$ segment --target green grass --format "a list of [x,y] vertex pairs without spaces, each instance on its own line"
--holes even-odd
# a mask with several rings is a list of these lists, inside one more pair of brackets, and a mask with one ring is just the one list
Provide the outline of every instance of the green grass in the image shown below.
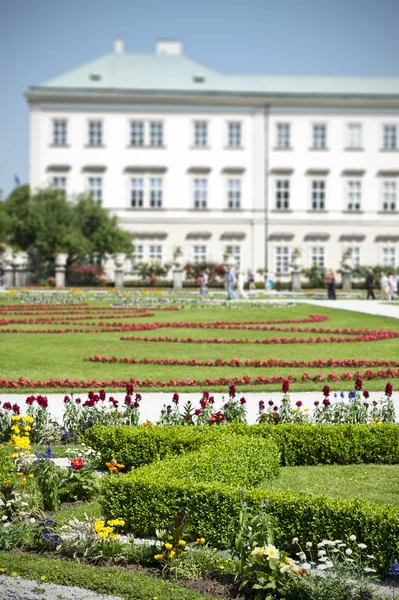
[[319,465],[321,466],[281,467],[280,475],[276,480],[263,482],[260,487],[269,490],[289,490],[308,494],[338,497],[349,499],[359,498],[378,503],[399,506],[399,465]]
[[[160,600],[218,600],[212,596],[189,590],[178,585],[152,576],[142,571],[131,571],[118,567],[102,567],[85,565],[72,561],[67,561],[45,558],[33,555],[20,553],[16,554],[9,552],[0,552],[0,568],[6,569],[7,576],[13,573],[23,578],[37,580],[39,588],[41,577],[45,577],[47,582],[63,585],[74,586],[84,589],[92,590],[99,593],[117,595],[130,600],[152,600],[156,598]],[[40,587],[38,596],[40,598]]]
[[[266,360],[270,358],[309,361],[322,358],[390,359],[399,357],[399,339],[365,343],[361,342],[329,344],[289,345],[276,345],[264,346],[252,344],[232,345],[135,342],[120,341],[121,335],[147,335],[151,336],[248,338],[285,337],[292,335],[307,337],[312,334],[230,330],[169,329],[164,328],[148,332],[130,332],[123,334],[116,332],[107,332],[84,334],[0,334],[0,352],[3,347],[2,377],[8,379],[24,378],[44,381],[52,378],[89,380],[95,379],[100,381],[133,377],[164,381],[171,379],[216,379],[220,377],[241,377],[245,375],[271,377],[277,374],[299,377],[306,371],[312,376],[320,372],[327,376],[330,371],[340,374],[349,369],[339,367],[324,369],[300,368],[201,367],[111,364],[84,362],[84,359],[95,354],[121,357],[152,358],[195,358],[201,360],[222,358],[228,360],[233,358]],[[291,319],[305,318],[312,312],[327,315],[329,320],[319,324],[320,327],[333,328],[347,327],[377,329],[399,329],[398,320],[308,305],[298,305],[284,308],[256,308],[244,310],[240,308],[187,308],[178,312],[161,311],[143,321],[193,321]],[[292,390],[320,390],[320,382],[294,383]],[[352,383],[339,382],[330,385],[332,389],[352,389]],[[371,390],[380,390],[384,383],[374,379],[366,385]],[[251,391],[261,391],[266,386],[252,386]],[[280,384],[266,387],[271,391],[280,389]],[[16,328],[28,327],[17,324]],[[136,324],[141,319],[132,319]]]
[[[85,521],[85,515],[90,518],[98,518],[104,515],[103,514],[99,500],[92,500],[75,506],[71,506],[67,508],[63,508],[52,515],[52,518],[57,521],[59,525],[63,525],[68,524],[69,520],[76,518],[81,521]],[[116,518],[121,516],[119,515],[114,517]]]

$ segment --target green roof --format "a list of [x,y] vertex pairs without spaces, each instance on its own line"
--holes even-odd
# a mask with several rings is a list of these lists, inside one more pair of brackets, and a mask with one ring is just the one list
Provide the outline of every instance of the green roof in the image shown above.
[[377,96],[382,97],[399,96],[399,77],[391,78],[358,77],[237,75],[223,74],[206,67],[194,60],[183,55],[174,55],[111,53],[30,89],[53,90],[60,92],[64,90],[118,91],[190,92],[246,94],[311,95]]

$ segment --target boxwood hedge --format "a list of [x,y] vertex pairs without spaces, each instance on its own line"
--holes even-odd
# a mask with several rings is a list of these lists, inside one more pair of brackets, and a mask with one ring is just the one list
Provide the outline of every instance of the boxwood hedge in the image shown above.
[[261,437],[275,440],[281,455],[281,464],[285,466],[299,466],[323,464],[345,464],[366,463],[399,464],[399,425],[391,424],[369,425],[353,425],[349,424],[335,425],[257,425],[233,424],[209,427],[162,427],[158,426],[142,427],[114,427],[96,426],[89,430],[87,435],[89,444],[100,452],[104,463],[114,458],[126,466],[126,469],[137,468],[168,455],[174,456],[197,450],[203,445],[214,443],[229,431],[240,435]]

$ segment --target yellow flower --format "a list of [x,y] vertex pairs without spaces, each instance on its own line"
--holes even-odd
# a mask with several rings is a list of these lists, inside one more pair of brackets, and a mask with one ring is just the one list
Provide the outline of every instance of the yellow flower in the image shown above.
[[23,417],[22,416],[22,421],[27,422],[28,422],[32,423],[34,420],[32,416],[28,415]]
[[34,478],[34,474],[33,473],[29,473],[31,474],[28,474],[28,478],[33,479]]
[[27,481],[26,478],[23,478],[21,481],[21,485],[26,485]]
[[204,545],[205,543],[205,538],[202,537],[197,540],[197,541],[200,545]]
[[115,519],[111,520],[108,520],[107,523],[108,525],[113,527],[116,526],[123,526],[125,525],[125,521],[120,519]]
[[163,558],[163,554],[158,554],[154,556],[154,559],[157,560],[162,560]]
[[31,431],[32,428],[30,427],[32,426],[26,425],[23,426],[25,432],[27,432]]
[[42,581],[46,581],[47,577],[43,575],[40,577],[41,582]]
[[6,572],[7,569],[5,568],[0,568],[0,572],[2,573]]
[[171,550],[168,555],[170,559],[171,557],[171,559],[175,556],[176,552],[172,550]]
[[17,452],[13,452],[11,456],[13,457],[11,458],[15,458],[19,457],[19,453]]
[[17,476],[22,477],[23,476],[23,472],[17,472],[17,474],[16,472]]
[[183,547],[187,544],[186,543],[184,540],[180,539],[178,542],[179,545]]
[[165,546],[166,550],[172,550],[173,546],[171,543],[166,543]]
[[102,531],[98,531],[97,534],[100,539],[104,539],[108,537],[108,532]]
[[17,421],[21,419],[22,418],[18,415],[13,415],[11,418],[12,421]]
[[103,529],[105,524],[105,521],[101,520],[96,520],[94,524],[94,530],[97,532]]
[[117,534],[110,533],[109,536],[110,539],[118,539],[119,535]]
[[17,575],[17,574],[14,570],[11,574],[12,577],[16,577]]
[[11,484],[11,480],[7,479],[8,480],[4,480],[3,483],[3,484],[7,485]]

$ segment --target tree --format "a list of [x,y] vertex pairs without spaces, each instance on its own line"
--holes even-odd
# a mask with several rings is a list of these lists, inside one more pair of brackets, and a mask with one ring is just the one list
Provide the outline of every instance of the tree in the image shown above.
[[103,259],[105,254],[120,253],[132,254],[133,248],[132,238],[129,233],[120,229],[117,218],[109,216],[107,210],[103,207],[90,196],[84,195],[80,195],[74,207],[74,211],[80,225],[81,231],[89,246],[87,253],[91,256],[97,255],[99,263]]

